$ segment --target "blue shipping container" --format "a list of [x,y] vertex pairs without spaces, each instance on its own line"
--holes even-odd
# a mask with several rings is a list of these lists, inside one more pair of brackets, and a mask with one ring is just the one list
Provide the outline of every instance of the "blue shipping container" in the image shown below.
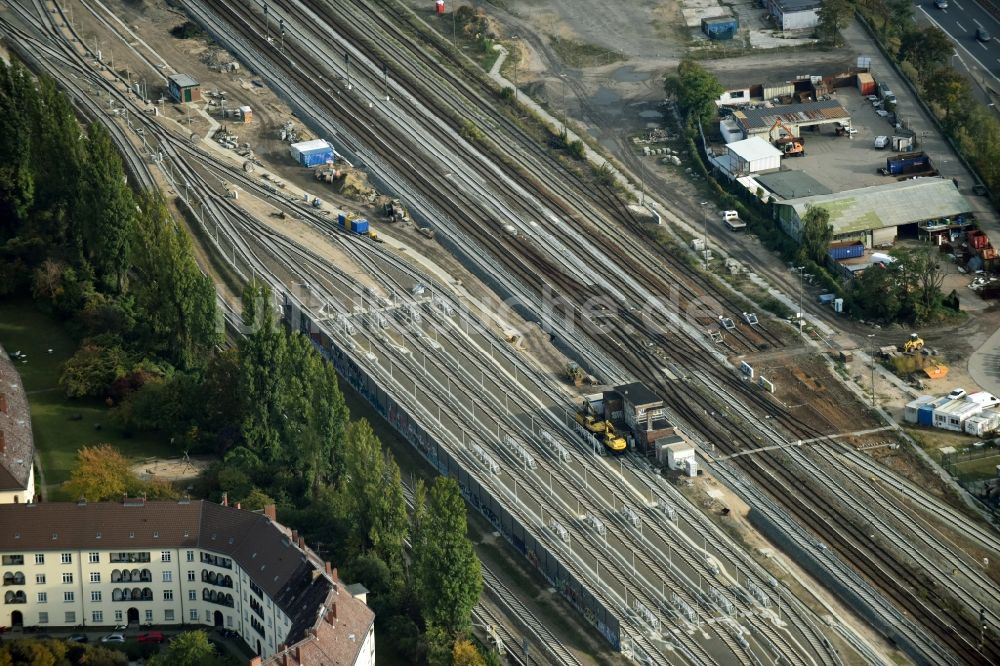
[[369,230],[369,222],[365,219],[351,220],[351,231],[355,233],[362,234],[367,234]]
[[330,148],[322,148],[300,153],[300,160],[302,165],[308,167],[318,166],[334,160],[334,151]]
[[339,226],[344,227],[346,223],[347,218],[345,213],[339,213],[338,216],[338,222]]
[[832,245],[828,248],[828,253],[831,258],[835,260],[839,260],[863,257],[865,247],[862,242],[855,242],[857,243]]
[[918,422],[919,425],[928,426],[933,426],[933,421],[934,403],[928,403],[928,404],[920,407],[917,412]]
[[703,31],[710,39],[717,40],[725,40],[732,39],[738,30],[738,19],[735,17],[716,17],[702,19],[701,26]]

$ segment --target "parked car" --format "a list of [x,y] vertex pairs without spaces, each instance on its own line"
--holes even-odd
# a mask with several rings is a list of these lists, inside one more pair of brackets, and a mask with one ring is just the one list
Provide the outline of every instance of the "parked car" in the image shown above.
[[948,8],[948,1],[946,0],[935,0],[935,6],[939,9],[943,10]]
[[86,634],[74,634],[70,636],[66,639],[70,642],[88,643],[89,639]]
[[952,400],[961,398],[966,395],[966,390],[962,388],[955,388],[949,393],[947,397]]
[[991,36],[989,32],[984,28],[977,28],[976,33],[976,39],[982,42],[988,42],[991,40]]
[[141,643],[161,643],[165,641],[165,637],[163,633],[159,631],[149,631],[138,636],[137,640]]
[[107,635],[101,638],[101,642],[106,643],[124,643],[125,639],[124,634],[115,632]]
[[117,632],[125,632],[128,628],[128,624],[126,623],[119,623],[114,627],[114,631]]

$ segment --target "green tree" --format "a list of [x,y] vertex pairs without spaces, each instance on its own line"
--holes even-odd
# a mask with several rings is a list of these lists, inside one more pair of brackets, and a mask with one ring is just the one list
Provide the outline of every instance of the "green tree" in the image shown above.
[[940,108],[944,115],[942,121],[946,128],[953,130],[965,124],[971,110],[976,104],[967,80],[951,67],[937,67],[930,76],[924,78],[923,89],[928,102]]
[[18,235],[34,200],[35,183],[31,162],[31,136],[30,125],[32,100],[34,96],[33,83],[29,73],[17,61],[9,65],[0,61],[0,242],[6,242]]
[[271,308],[271,291],[267,286],[253,281],[245,289],[243,298],[244,310],[243,318],[245,326],[250,327],[250,331],[240,343],[241,361],[241,401],[245,408],[241,429],[244,445],[266,465],[283,460],[279,425],[285,417],[281,410],[284,387],[283,379],[287,361],[287,349],[286,336],[277,328]]
[[221,342],[221,328],[214,287],[210,278],[201,272],[194,260],[189,238],[175,222],[159,195],[145,195],[140,198],[138,222],[130,228],[129,240],[131,271],[138,283],[134,289],[137,307],[148,316],[142,317],[141,328],[147,332],[143,348],[161,353],[183,368],[204,362],[212,348]]
[[451,662],[452,666],[485,666],[485,661],[473,643],[466,639],[455,641],[452,652],[452,658]]
[[105,395],[112,382],[126,375],[129,363],[126,352],[116,344],[107,345],[96,342],[85,341],[79,350],[64,364],[59,382],[68,397],[100,397]]
[[940,266],[939,253],[934,245],[911,248],[898,248],[892,252],[897,260],[895,266],[900,279],[900,285],[904,293],[903,300],[904,315],[907,310],[913,323],[920,324],[931,320],[940,315],[943,298],[941,290],[944,276]]
[[718,114],[715,102],[725,90],[715,76],[695,61],[684,58],[679,64],[676,75],[668,76],[665,82],[666,95],[675,99],[680,109],[690,122],[698,120],[706,127]]
[[826,262],[826,256],[832,237],[832,228],[830,224],[830,213],[826,208],[815,206],[809,206],[802,218],[802,225],[800,233],[800,260],[813,262],[822,267]]
[[949,36],[936,26],[927,26],[922,28],[914,28],[904,33],[901,40],[899,55],[900,59],[909,61],[915,66],[922,80],[926,80],[923,75],[935,72],[940,65],[944,64],[954,51],[954,44]]
[[381,444],[367,420],[361,419],[347,427],[345,456],[347,483],[346,487],[349,521],[357,530],[356,538],[362,551],[370,547],[378,557],[384,561],[395,575],[402,575],[404,544],[408,534],[409,520],[398,466],[390,454],[383,452]]
[[76,242],[78,250],[100,284],[118,293],[124,290],[129,254],[129,240],[136,215],[136,206],[119,156],[106,129],[99,123],[92,123],[88,129],[86,148],[86,165],[80,183],[80,198],[75,211],[79,222]]
[[855,315],[868,320],[888,323],[896,321],[899,315],[900,307],[896,271],[891,268],[883,268],[879,266],[872,266],[867,269],[851,283],[850,298],[850,304],[851,310]]
[[816,34],[820,41],[826,44],[838,46],[842,43],[841,31],[847,26],[852,16],[853,6],[851,0],[823,0],[818,13],[818,22],[816,30]]
[[164,652],[150,658],[146,663],[151,666],[201,666],[214,663],[218,660],[215,649],[209,640],[207,634],[203,629],[179,634],[172,639]]
[[450,666],[452,658],[452,648],[454,640],[445,629],[437,625],[429,624],[426,628],[424,635],[424,640],[426,644],[426,658],[428,666]]
[[450,636],[455,637],[464,634],[470,626],[472,609],[479,597],[482,587],[481,566],[467,537],[466,509],[457,481],[446,477],[438,477],[431,486],[425,511],[422,517],[418,540],[414,542],[415,589],[421,602],[425,623],[440,627]]

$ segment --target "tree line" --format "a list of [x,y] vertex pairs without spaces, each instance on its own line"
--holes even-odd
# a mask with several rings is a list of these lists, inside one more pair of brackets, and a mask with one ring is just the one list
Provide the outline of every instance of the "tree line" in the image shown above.
[[[225,349],[212,281],[198,269],[187,234],[158,194],[132,190],[108,132],[98,123],[83,127],[52,79],[34,77],[19,64],[0,64],[0,296],[30,295],[38,306],[58,317],[79,341],[78,351],[65,363],[60,381],[68,396],[106,399],[116,425],[127,433],[158,431],[173,441],[178,452],[212,452],[220,459],[199,482],[197,494],[219,500],[223,491],[250,510],[277,503],[280,520],[297,529],[340,567],[345,578],[366,584],[379,623],[413,662],[479,664],[497,657],[470,649],[471,612],[482,588],[479,564],[466,533],[466,509],[456,481],[439,477],[429,488],[417,483],[414,512],[408,510],[399,467],[365,420],[352,421],[334,371],[304,335],[291,332],[277,320],[272,295],[266,286],[253,282],[245,288],[243,317],[249,332],[234,345]],[[124,492],[162,498],[177,494],[169,484],[138,480],[121,454],[107,446],[82,448],[65,491],[93,500],[118,499]]]

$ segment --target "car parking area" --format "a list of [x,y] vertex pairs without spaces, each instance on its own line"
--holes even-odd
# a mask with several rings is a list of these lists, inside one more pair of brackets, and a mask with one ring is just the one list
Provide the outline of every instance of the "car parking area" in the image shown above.
[[[885,165],[885,158],[896,153],[890,145],[881,149],[875,147],[875,137],[886,136],[891,140],[895,130],[891,122],[893,116],[875,106],[855,88],[838,88],[832,96],[851,114],[851,125],[855,132],[849,135],[837,135],[831,127],[804,128],[801,134],[804,141],[805,155],[800,157],[784,157],[782,163],[782,169],[801,170],[834,192],[838,192],[894,182],[895,178],[882,175],[878,170]],[[916,136],[914,150],[920,150],[920,137]]]

